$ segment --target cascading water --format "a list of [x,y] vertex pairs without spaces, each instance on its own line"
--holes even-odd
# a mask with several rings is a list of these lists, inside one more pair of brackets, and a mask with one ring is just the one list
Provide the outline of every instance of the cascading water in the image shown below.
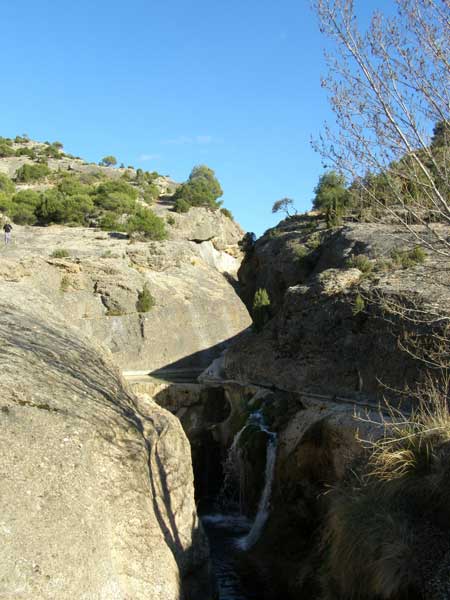
[[240,552],[250,549],[260,537],[268,517],[277,450],[277,436],[267,428],[261,411],[255,411],[249,417],[245,425],[235,436],[225,463],[225,479],[223,493],[225,495],[232,479],[239,488],[239,508],[242,513],[245,497],[246,471],[241,443],[245,432],[252,425],[256,430],[265,434],[267,438],[264,483],[253,525],[244,515],[235,513],[206,515],[202,519],[210,540],[214,568],[218,582],[220,600],[256,600],[262,596],[243,592],[237,572],[236,565]]
[[258,506],[256,517],[249,533],[245,537],[238,539],[238,546],[243,550],[248,550],[254,545],[261,535],[269,514],[269,507],[276,459],[277,445],[277,439],[276,434],[265,429],[262,429],[269,435],[268,440],[266,454],[265,481],[263,491]]

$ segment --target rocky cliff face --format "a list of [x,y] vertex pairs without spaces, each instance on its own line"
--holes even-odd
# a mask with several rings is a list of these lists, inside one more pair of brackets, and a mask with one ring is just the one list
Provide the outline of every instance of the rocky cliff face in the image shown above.
[[[229,386],[234,387],[243,416],[257,409],[264,415],[268,427],[278,435],[277,458],[272,488],[270,514],[260,539],[247,555],[248,566],[266,577],[268,594],[275,597],[344,600],[351,598],[398,600],[405,598],[449,598],[448,571],[449,555],[446,490],[448,439],[445,415],[437,428],[443,431],[444,442],[433,439],[429,457],[402,479],[390,473],[383,482],[371,480],[367,470],[370,444],[384,434],[379,424],[384,419],[388,432],[391,415],[381,415],[377,401],[385,396],[403,400],[402,408],[408,416],[411,406],[397,391],[406,385],[421,386],[426,365],[398,345],[419,334],[428,340],[433,333],[442,334],[448,318],[449,294],[448,264],[414,245],[414,240],[392,225],[350,223],[331,231],[307,218],[292,218],[264,235],[247,254],[239,273],[243,298],[250,310],[256,289],[267,288],[271,301],[266,323],[260,332],[249,331],[225,353],[220,367],[213,371],[224,380],[225,397],[230,398]],[[250,433],[240,438],[244,487],[260,490],[265,466],[265,445],[260,446]],[[225,448],[244,422],[227,418],[215,430],[228,429],[222,443]],[[256,508],[250,490],[240,489],[239,496],[248,498],[248,507],[253,514]],[[448,357],[448,334],[441,337],[441,357]],[[250,383],[267,386],[249,398]],[[437,496],[427,493],[430,481]],[[450,231],[440,225],[442,235],[448,236]]]
[[[190,446],[178,419],[152,401],[146,393],[132,394],[116,369],[149,371],[171,365],[200,371],[222,350],[224,344],[248,326],[249,316],[232,285],[240,258],[238,244],[242,231],[223,215],[196,208],[185,217],[176,215],[169,240],[159,243],[145,243],[91,229],[54,226],[46,228],[13,226],[13,244],[3,248],[0,258],[0,328],[2,397],[0,411],[2,474],[0,485],[0,528],[2,539],[0,554],[0,594],[24,598],[145,598],[209,600],[214,594],[208,563],[208,546],[196,513]],[[138,313],[137,300],[146,285],[155,300],[149,312]],[[160,213],[167,216],[168,208],[159,206]]]
[[379,398],[387,390],[384,386],[400,388],[407,383],[412,384],[421,377],[421,367],[409,354],[399,352],[398,340],[402,332],[418,333],[404,313],[383,317],[382,305],[388,302],[396,303],[408,309],[415,306],[430,316],[429,323],[422,326],[421,335],[433,330],[433,315],[446,313],[450,298],[448,275],[444,262],[419,251],[420,260],[407,259],[414,246],[414,238],[407,239],[394,225],[350,224],[335,230],[325,230],[319,225],[314,228],[308,219],[294,218],[287,220],[258,240],[253,250],[249,252],[239,272],[244,299],[250,309],[255,292],[260,287],[267,288],[271,301],[270,320],[261,333],[248,333],[226,356],[225,367],[227,378],[279,386],[284,389],[302,391],[306,389],[323,393]]
[[[112,352],[116,364],[123,369],[149,371],[159,368],[173,366],[200,370],[208,365],[223,348],[223,344],[240,333],[249,325],[250,319],[246,310],[230,283],[240,261],[222,248],[238,251],[237,240],[242,232],[231,220],[202,209],[197,209],[180,221],[182,227],[173,226],[172,239],[162,242],[130,242],[127,237],[84,228],[47,227],[14,227],[14,244],[3,250],[0,260],[0,269],[4,279],[17,281],[20,286],[43,293],[62,310],[67,320],[101,343]],[[149,312],[139,314],[137,308],[138,295],[146,284],[156,303]],[[64,258],[51,258],[55,250],[65,250],[68,256]],[[218,225],[217,236],[213,233]]]
[[[186,593],[190,576],[204,567],[208,556],[207,545],[196,515],[189,445],[177,420],[146,397],[137,398],[126,390],[114,366],[87,337],[68,325],[64,314],[44,296],[10,277],[0,285],[0,322],[2,389],[0,416],[1,435],[0,528],[2,539],[0,554],[0,593],[9,597],[74,599],[87,597],[179,600]],[[207,577],[203,591],[209,598]]]

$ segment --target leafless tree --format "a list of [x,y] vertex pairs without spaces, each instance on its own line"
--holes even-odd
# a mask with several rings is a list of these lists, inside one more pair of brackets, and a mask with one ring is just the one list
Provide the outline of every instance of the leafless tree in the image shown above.
[[[331,105],[336,117],[337,128],[328,126],[316,145],[324,157],[359,187],[366,198],[392,220],[400,224],[414,241],[441,257],[450,258],[450,239],[446,226],[450,225],[450,0],[396,0],[396,14],[390,18],[375,12],[366,33],[361,31],[355,13],[353,0],[312,0],[321,22],[321,31],[334,40],[335,48],[327,57],[329,72],[322,82],[323,87],[329,90]],[[390,201],[377,192],[369,178],[376,176],[388,190]],[[433,140],[432,129],[437,124]]]

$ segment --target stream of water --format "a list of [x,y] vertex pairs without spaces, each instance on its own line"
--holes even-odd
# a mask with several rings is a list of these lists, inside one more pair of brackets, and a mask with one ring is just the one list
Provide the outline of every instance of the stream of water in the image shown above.
[[[251,548],[257,541],[261,535],[269,514],[271,493],[276,459],[277,445],[277,436],[266,427],[261,411],[252,413],[243,428],[237,433],[229,450],[227,462],[238,462],[242,459],[239,444],[243,432],[250,425],[256,426],[267,435],[266,457],[264,485],[258,505],[257,513],[253,522],[241,514],[212,514],[203,516],[202,521],[210,542],[212,563],[218,586],[220,600],[261,600],[261,592],[244,587],[241,580],[241,570],[238,566],[243,553]],[[236,471],[240,470],[239,463]]]

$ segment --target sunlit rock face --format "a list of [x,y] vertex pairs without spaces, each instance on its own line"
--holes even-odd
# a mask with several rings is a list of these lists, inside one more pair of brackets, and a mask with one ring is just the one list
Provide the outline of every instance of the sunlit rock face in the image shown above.
[[[163,243],[141,242],[91,229],[54,226],[45,228],[13,226],[13,243],[3,250],[0,260],[0,329],[2,397],[0,403],[2,474],[0,485],[0,592],[12,597],[73,599],[90,597],[177,600],[209,600],[215,595],[210,575],[208,545],[197,517],[190,446],[178,419],[152,401],[146,392],[135,396],[123,382],[118,369],[150,371],[164,366],[199,371],[250,323],[248,313],[233,287],[241,256],[237,242],[243,232],[223,215],[213,217],[219,223],[226,219],[216,238],[207,227],[210,212],[195,211],[189,233],[172,235]],[[140,312],[139,295],[146,286],[153,299],[148,311]],[[65,258],[54,258],[54,250],[65,250]],[[202,230],[195,224],[200,218]]]
[[63,314],[37,291],[31,297],[28,287],[14,282],[3,282],[0,288],[1,383],[0,440],[2,460],[0,486],[0,519],[2,542],[0,549],[0,592],[7,597],[73,599],[91,597],[108,600],[118,598],[180,600],[190,576],[206,564],[208,548],[196,515],[189,444],[177,419],[145,397],[137,398],[126,390],[115,368],[98,347],[66,323]]
[[[160,242],[131,242],[126,237],[112,237],[105,232],[82,228],[49,227],[45,228],[14,227],[14,244],[0,257],[0,280],[14,280],[34,291],[40,291],[59,307],[68,321],[99,342],[112,352],[116,364],[126,370],[154,370],[165,366],[203,370],[223,349],[224,345],[248,327],[251,318],[232,285],[239,265],[239,249],[236,243],[241,231],[230,219],[200,208],[197,212],[212,227],[208,220],[226,220],[222,231],[219,226],[217,239],[194,241],[182,237],[177,228],[177,239]],[[153,298],[153,305],[148,312],[139,313],[138,297],[146,285]],[[52,258],[51,254],[58,249],[64,249],[70,255],[66,258]],[[227,251],[218,248],[228,240]],[[236,256],[229,254],[234,249]]]

